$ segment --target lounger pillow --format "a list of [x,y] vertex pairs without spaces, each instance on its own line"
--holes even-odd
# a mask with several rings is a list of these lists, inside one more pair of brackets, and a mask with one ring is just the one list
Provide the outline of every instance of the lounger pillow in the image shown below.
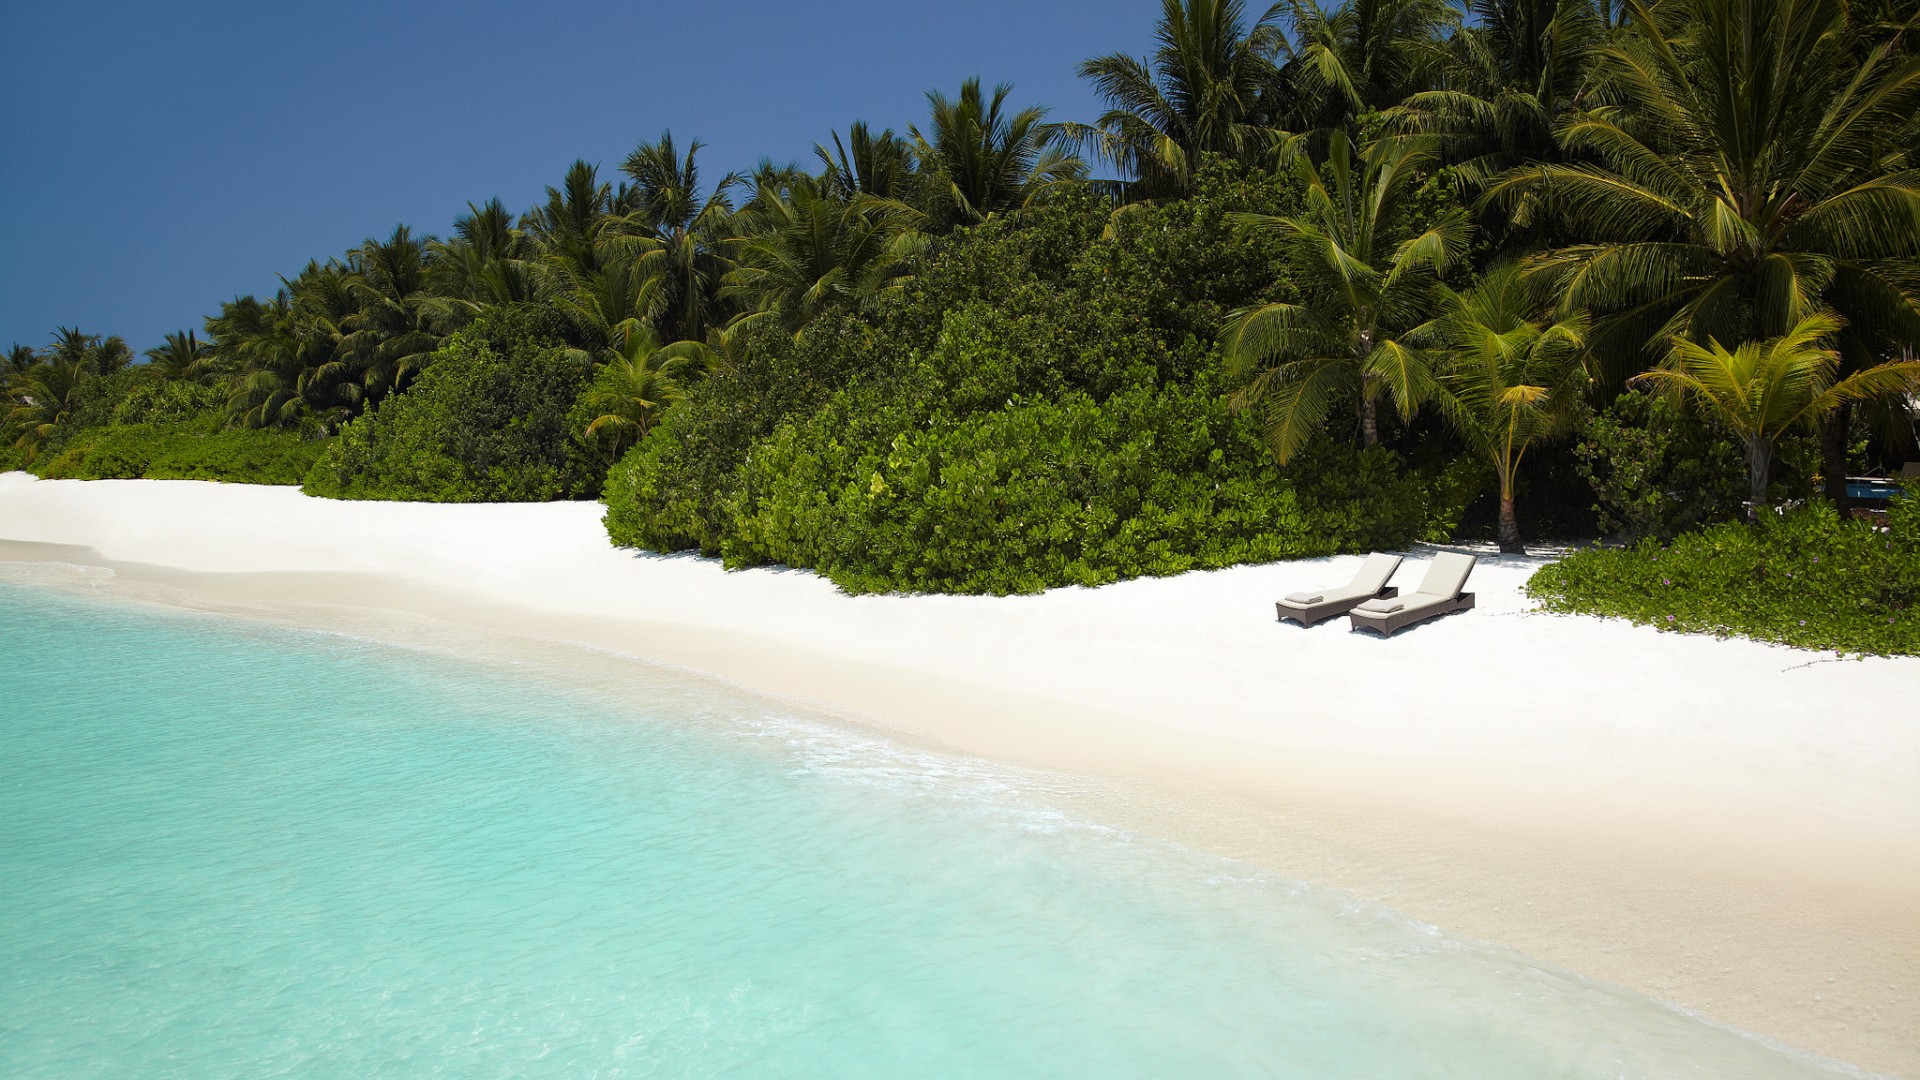
[[1370,614],[1382,615],[1394,613],[1403,609],[1405,605],[1402,601],[1390,599],[1375,599],[1366,602],[1358,606],[1356,610]]
[[1296,592],[1285,595],[1284,599],[1287,603],[1299,606],[1306,606],[1320,603],[1324,601],[1324,594],[1301,592]]

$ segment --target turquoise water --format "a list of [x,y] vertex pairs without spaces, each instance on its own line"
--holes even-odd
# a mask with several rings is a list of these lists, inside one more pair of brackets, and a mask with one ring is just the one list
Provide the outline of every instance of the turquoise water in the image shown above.
[[121,605],[42,589],[0,589],[0,1074],[9,1077],[1236,1077],[1800,1077],[1835,1073],[1667,1009],[1235,864],[1073,821],[1048,808],[1044,780],[903,750],[783,714],[762,702],[639,669],[618,687],[564,688],[542,673],[447,659],[333,635]]

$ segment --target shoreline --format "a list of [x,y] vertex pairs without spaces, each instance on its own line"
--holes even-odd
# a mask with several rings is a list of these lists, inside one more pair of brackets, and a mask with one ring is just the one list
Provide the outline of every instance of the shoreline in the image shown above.
[[599,671],[641,658],[945,751],[1089,779],[1060,797],[1075,813],[1381,903],[1457,936],[1487,941],[1814,1054],[1891,1075],[1920,1075],[1920,774],[1920,734],[1906,717],[1920,688],[1920,660],[1817,662],[1821,656],[1748,642],[1687,638],[1585,617],[1532,614],[1517,589],[1539,560],[1483,560],[1470,583],[1480,607],[1383,641],[1332,624],[1304,631],[1272,622],[1272,596],[1345,578],[1355,559],[1310,560],[1018,597],[842,597],[817,575],[773,568],[725,574],[713,561],[615,551],[598,530],[598,504],[459,506],[321,502],[291,491],[163,481],[50,482],[0,475],[0,560],[107,567],[106,593],[203,610],[347,627],[377,639],[544,650]]

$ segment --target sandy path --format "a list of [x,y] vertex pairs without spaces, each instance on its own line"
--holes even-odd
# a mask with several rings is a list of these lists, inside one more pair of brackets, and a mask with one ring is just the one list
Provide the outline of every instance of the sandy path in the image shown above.
[[[115,564],[119,586],[195,606],[329,618],[426,620],[622,652],[689,668],[969,753],[1093,777],[1075,798],[1092,814],[1377,900],[1464,936],[1484,938],[1865,1069],[1920,1078],[1920,660],[1843,661],[1747,642],[1669,636],[1615,622],[1531,613],[1520,588],[1539,560],[1483,559],[1471,582],[1479,607],[1383,641],[1333,622],[1307,631],[1273,622],[1272,597],[1346,579],[1357,559],[1272,564],[1024,597],[845,597],[812,573],[763,569],[727,574],[709,560],[635,555],[607,545],[596,504],[448,506],[318,501],[290,489],[157,481],[48,482],[0,474],[0,559]],[[1427,553],[1413,552],[1396,583],[1415,584]]]

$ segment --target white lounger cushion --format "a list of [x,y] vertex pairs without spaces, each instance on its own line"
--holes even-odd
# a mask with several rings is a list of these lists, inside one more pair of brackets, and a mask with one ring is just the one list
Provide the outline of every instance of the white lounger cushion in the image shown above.
[[1436,555],[1428,572],[1416,592],[1423,595],[1450,599],[1458,596],[1477,561],[1475,556],[1452,552],[1443,552]]
[[1339,588],[1288,593],[1280,602],[1286,606],[1302,608],[1329,602],[1340,602],[1374,596],[1384,588],[1387,581],[1402,562],[1400,556],[1375,553],[1367,557],[1351,582]]
[[1378,553],[1373,553],[1368,556],[1354,576],[1349,588],[1364,595],[1376,594],[1384,588],[1388,580],[1397,569],[1402,561],[1401,556]]
[[1402,610],[1407,605],[1404,601],[1397,599],[1374,599],[1357,606],[1354,610],[1360,612],[1382,615],[1391,614]]

